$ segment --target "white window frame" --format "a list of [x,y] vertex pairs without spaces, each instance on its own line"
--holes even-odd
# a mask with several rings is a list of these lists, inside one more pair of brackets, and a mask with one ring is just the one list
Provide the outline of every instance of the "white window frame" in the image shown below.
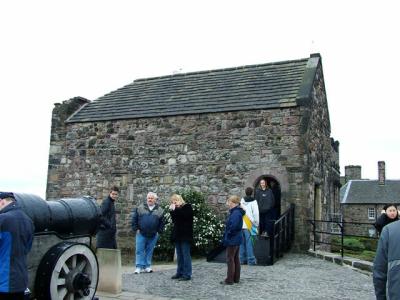
[[369,220],[374,220],[376,219],[376,215],[375,208],[373,208],[369,207],[367,211],[367,215]]

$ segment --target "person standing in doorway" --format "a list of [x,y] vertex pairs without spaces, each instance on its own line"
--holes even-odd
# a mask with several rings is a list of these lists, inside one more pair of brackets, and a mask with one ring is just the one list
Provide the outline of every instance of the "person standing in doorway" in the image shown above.
[[239,250],[242,239],[242,235],[243,217],[245,215],[245,211],[240,207],[240,198],[235,195],[228,197],[227,203],[229,210],[229,215],[227,219],[226,224],[225,230],[223,238],[223,244],[226,248],[227,274],[227,278],[219,283],[226,285],[231,285],[234,283],[239,283],[240,279],[240,268]]
[[24,293],[28,286],[28,277],[27,256],[32,246],[34,230],[34,226],[32,221],[22,210],[16,201],[13,193],[5,192],[0,192],[0,300],[7,299],[17,300],[24,299]]
[[135,274],[143,273],[149,273],[153,272],[151,267],[153,251],[158,239],[164,228],[164,221],[163,210],[156,202],[158,198],[157,193],[149,192],[146,199],[146,203],[140,204],[137,208],[133,210],[132,217],[132,229],[136,234],[136,252],[135,266],[136,264]]
[[177,258],[177,269],[176,274],[171,277],[173,279],[177,279],[181,281],[186,281],[191,279],[192,273],[192,264],[190,250],[193,239],[193,210],[191,204],[185,202],[180,195],[175,194],[171,196],[169,209],[173,225],[171,237],[172,242],[175,243],[175,247]]
[[116,226],[115,205],[115,201],[117,201],[119,194],[119,189],[117,186],[113,186],[110,191],[108,197],[102,202],[101,207],[102,218],[99,230],[96,237],[96,247],[99,248],[117,249],[116,234]]
[[274,196],[271,189],[269,188],[265,179],[261,179],[259,188],[256,190],[255,197],[257,201],[260,215],[260,227],[259,234],[263,236],[272,236],[273,230],[273,224],[275,217],[275,211],[274,207],[275,203]]

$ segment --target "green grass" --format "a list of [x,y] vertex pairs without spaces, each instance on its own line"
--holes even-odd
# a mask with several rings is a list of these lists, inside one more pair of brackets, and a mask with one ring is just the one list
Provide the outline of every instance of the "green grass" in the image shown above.
[[[348,256],[368,261],[373,261],[376,251],[377,244],[377,240],[373,239],[364,238],[348,237],[344,237],[343,244],[344,252],[344,256]],[[332,237],[331,241],[334,245],[331,246],[331,252],[337,253],[341,253],[341,238],[337,236]]]

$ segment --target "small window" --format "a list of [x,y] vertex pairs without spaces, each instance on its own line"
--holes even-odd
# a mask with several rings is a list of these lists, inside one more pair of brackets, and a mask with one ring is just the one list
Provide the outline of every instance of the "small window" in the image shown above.
[[373,208],[368,208],[368,219],[371,220],[375,220],[376,215],[375,214],[375,209]]

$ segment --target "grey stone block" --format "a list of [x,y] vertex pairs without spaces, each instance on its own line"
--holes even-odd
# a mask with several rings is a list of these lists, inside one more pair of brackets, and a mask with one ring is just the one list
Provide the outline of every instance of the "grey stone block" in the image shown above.
[[97,289],[100,291],[112,294],[120,294],[122,290],[122,276],[121,257],[121,253],[119,249],[108,249],[99,248],[97,251],[97,255],[99,266],[99,280]]

